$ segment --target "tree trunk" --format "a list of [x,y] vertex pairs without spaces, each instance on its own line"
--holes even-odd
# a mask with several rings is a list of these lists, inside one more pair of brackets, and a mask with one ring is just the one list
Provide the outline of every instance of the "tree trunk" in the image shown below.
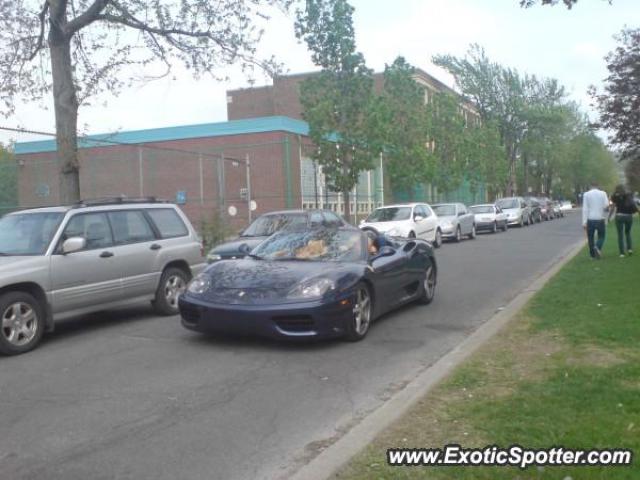
[[79,166],[77,146],[77,126],[78,104],[72,70],[70,41],[59,28],[52,27],[49,38],[49,42],[52,70],[57,148],[59,164],[59,203],[64,204],[77,203],[80,199]]
[[516,149],[511,143],[508,147],[507,151],[509,163],[509,173],[507,183],[506,192],[507,196],[511,196],[515,195],[516,189]]
[[349,223],[351,223],[352,218],[351,220],[350,198],[350,190],[346,189],[348,190],[343,190],[342,194],[343,198],[344,206],[344,216],[345,220]]

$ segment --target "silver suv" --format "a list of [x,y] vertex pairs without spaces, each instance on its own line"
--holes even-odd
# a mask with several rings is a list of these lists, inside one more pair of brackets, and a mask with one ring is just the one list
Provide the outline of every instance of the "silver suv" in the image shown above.
[[0,219],[0,353],[12,355],[26,352],[37,345],[45,331],[51,331],[56,320],[112,308],[139,301],[151,301],[157,312],[164,315],[177,314],[178,297],[190,279],[205,267],[201,242],[189,221],[177,206],[149,199],[133,200],[116,199],[81,203],[75,206],[39,208],[9,214]]

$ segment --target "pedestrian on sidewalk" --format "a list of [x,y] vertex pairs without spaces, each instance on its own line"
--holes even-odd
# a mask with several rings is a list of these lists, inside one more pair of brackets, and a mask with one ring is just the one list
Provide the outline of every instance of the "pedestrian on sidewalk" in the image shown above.
[[633,255],[631,233],[633,221],[633,216],[638,210],[632,194],[626,190],[623,185],[618,185],[611,199],[613,208],[610,210],[609,219],[615,214],[615,222],[617,230],[619,253],[621,258],[624,258],[626,254]]
[[[604,244],[606,233],[606,223],[607,213],[609,206],[609,199],[606,193],[598,188],[598,183],[594,181],[590,183],[592,188],[583,195],[582,217],[583,223],[583,227],[586,231],[588,239],[589,249],[591,258],[597,259],[601,258],[601,252]],[[595,238],[597,232],[597,241]]]

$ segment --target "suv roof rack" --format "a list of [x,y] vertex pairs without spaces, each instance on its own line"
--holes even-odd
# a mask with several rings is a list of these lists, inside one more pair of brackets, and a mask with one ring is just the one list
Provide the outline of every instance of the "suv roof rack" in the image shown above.
[[168,200],[159,199],[155,196],[143,197],[133,197],[120,196],[116,197],[106,197],[90,199],[83,199],[71,206],[74,208],[80,208],[94,206],[99,206],[114,205],[127,204],[150,203],[168,203]]

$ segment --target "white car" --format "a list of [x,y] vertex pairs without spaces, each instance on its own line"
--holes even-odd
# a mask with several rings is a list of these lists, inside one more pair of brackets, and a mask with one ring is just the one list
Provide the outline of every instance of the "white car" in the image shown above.
[[568,212],[572,210],[573,208],[572,203],[569,201],[562,201],[560,204],[560,211],[563,212]]
[[508,228],[508,217],[506,213],[496,205],[492,204],[479,204],[470,207],[471,212],[475,215],[475,223],[477,231],[487,230],[495,233],[499,230],[506,231]]
[[379,232],[394,236],[410,238],[420,238],[433,243],[434,247],[439,247],[442,242],[441,232],[438,228],[438,218],[429,205],[424,203],[411,203],[385,206],[376,209],[364,220],[360,224],[361,229],[373,228]]

